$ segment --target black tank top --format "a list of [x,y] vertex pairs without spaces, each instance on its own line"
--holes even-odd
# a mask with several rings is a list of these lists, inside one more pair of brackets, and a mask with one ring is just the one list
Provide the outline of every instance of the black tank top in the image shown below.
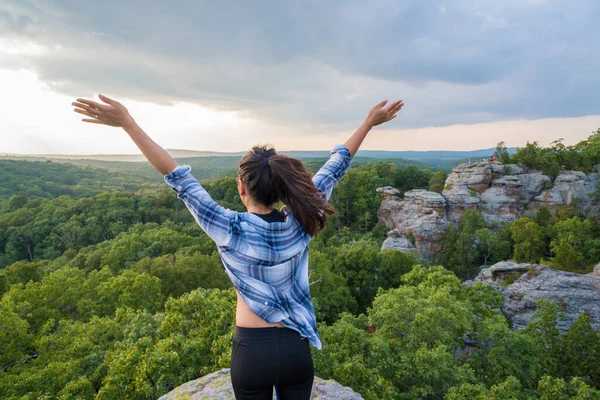
[[283,215],[279,210],[275,209],[273,209],[270,213],[266,214],[252,213],[260,217],[264,220],[268,222],[284,222],[285,220],[284,216]]

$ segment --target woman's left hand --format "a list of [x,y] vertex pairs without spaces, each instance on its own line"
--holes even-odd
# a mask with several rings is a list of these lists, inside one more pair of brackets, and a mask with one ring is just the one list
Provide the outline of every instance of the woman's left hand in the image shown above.
[[385,106],[389,101],[385,100],[373,107],[369,112],[365,121],[371,126],[376,126],[389,121],[393,119],[397,116],[396,113],[400,111],[404,104],[402,100],[398,100],[386,107]]
[[93,123],[125,128],[136,123],[125,107],[119,102],[102,95],[98,96],[105,104],[101,104],[91,100],[79,98],[71,104],[75,107],[74,111],[89,117],[91,117],[82,119],[83,122]]

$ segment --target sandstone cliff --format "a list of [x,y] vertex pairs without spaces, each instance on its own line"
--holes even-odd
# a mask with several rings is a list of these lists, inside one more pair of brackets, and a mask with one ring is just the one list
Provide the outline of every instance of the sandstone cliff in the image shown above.
[[447,179],[442,195],[424,190],[412,190],[404,194],[404,199],[400,199],[400,192],[392,187],[387,187],[376,189],[382,197],[382,203],[378,213],[379,220],[392,230],[382,248],[388,248],[404,250],[410,248],[405,239],[411,238],[410,242],[423,256],[428,256],[439,249],[439,241],[448,223],[459,223],[466,210],[479,209],[486,221],[493,226],[512,221],[524,216],[534,216],[541,206],[546,206],[553,212],[557,207],[576,203],[584,215],[598,214],[598,207],[590,196],[597,190],[599,177],[598,173],[585,174],[577,171],[562,171],[554,180],[538,171],[529,171],[517,165],[506,165],[495,162],[484,163],[465,164],[455,167]]

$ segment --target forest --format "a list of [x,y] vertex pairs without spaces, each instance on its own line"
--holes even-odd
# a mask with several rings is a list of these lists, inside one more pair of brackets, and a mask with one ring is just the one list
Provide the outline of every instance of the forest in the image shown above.
[[[155,399],[188,381],[229,366],[237,298],[213,244],[159,174],[141,166],[122,168],[33,161],[1,160],[0,169],[0,399]],[[391,185],[403,193],[416,187],[441,192],[449,170],[400,160],[357,160],[334,191],[331,201],[336,211],[310,246],[310,287],[324,349],[312,351],[317,376],[347,385],[367,399],[600,399],[600,332],[592,328],[590,315],[583,313],[564,335],[555,327],[562,310],[554,303],[540,301],[534,320],[523,330],[514,331],[500,310],[504,297],[489,285],[462,285],[484,266],[502,260],[547,264],[553,268],[580,273],[588,273],[600,260],[600,216],[583,217],[574,204],[551,212],[544,207],[532,218],[521,218],[498,229],[487,225],[478,211],[467,211],[459,225],[446,229],[442,251],[433,262],[414,253],[380,249],[388,229],[376,219],[381,200],[375,189]],[[555,176],[563,169],[594,172],[600,163],[600,129],[581,143],[567,147],[559,139],[546,148],[532,142],[510,155],[502,142],[494,152],[499,161],[518,164]],[[234,168],[223,162],[214,167],[210,158],[177,160],[189,164],[213,198],[225,207],[245,212],[237,193]],[[325,159],[309,159],[306,164],[315,172]]]

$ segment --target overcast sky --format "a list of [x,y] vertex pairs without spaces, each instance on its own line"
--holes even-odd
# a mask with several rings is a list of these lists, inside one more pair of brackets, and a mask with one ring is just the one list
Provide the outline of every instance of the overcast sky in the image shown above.
[[101,0],[0,0],[0,153],[138,153],[137,148],[121,130],[82,123],[69,104],[76,97],[96,97],[99,92],[122,101],[150,136],[166,148],[239,152],[256,143],[271,143],[281,150],[327,149],[344,140],[361,122],[369,108],[383,99],[403,99],[406,105],[397,118],[383,128],[375,128],[363,148],[390,150],[474,149],[494,146],[502,139],[510,146],[523,146],[528,139],[546,144],[562,136],[568,145],[584,139],[600,126],[600,2],[596,0],[531,0],[297,1]]

